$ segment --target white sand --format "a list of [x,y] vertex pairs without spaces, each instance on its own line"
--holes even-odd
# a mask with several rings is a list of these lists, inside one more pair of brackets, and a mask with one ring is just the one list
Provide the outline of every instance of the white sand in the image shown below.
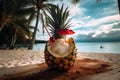
[[5,68],[15,67],[18,66],[22,66],[34,64],[40,63],[44,62],[43,52],[38,51],[26,50],[0,50],[0,69]]
[[98,60],[110,62],[115,63],[120,63],[120,52],[119,54],[113,53],[84,53],[86,52],[82,53],[79,52],[77,56],[79,58],[87,58],[98,59]]
[[[7,77],[6,75],[9,75],[19,73],[23,71],[26,71],[33,68],[36,68],[36,70],[34,71],[35,73],[40,70],[37,70],[37,68],[40,66],[34,65],[31,64],[38,64],[44,62],[44,53],[42,51],[38,51],[28,50],[21,49],[17,50],[0,50],[0,77]],[[115,63],[113,64],[118,64],[114,66],[117,66],[115,67],[116,69],[106,74],[106,73],[102,75],[105,75],[109,77],[105,77],[110,79],[104,79],[107,80],[120,80],[120,76],[119,78],[120,73],[118,72],[120,69],[120,54],[116,54],[112,53],[114,54],[102,53],[84,53],[79,52],[77,56],[77,58],[91,58],[100,60]],[[100,76],[98,75],[99,76],[95,76],[90,80],[96,80],[98,79],[92,79],[95,78],[100,78],[100,79],[97,80],[102,80],[101,79],[101,74]],[[108,76],[111,75],[111,77]],[[30,66],[27,66],[28,65]],[[112,79],[113,78],[115,79]],[[1,78],[0,79],[1,80]]]
[[[23,66],[27,65],[36,64],[44,62],[44,53],[40,51],[27,50],[23,50],[19,49],[20,50],[0,50],[0,69],[5,68],[7,68],[19,66]],[[106,53],[108,54],[102,53],[81,53],[79,52],[77,56],[79,57],[77,58],[92,58],[101,60],[106,61],[117,63],[120,63],[120,54],[116,54],[112,53],[114,54],[110,54]]]

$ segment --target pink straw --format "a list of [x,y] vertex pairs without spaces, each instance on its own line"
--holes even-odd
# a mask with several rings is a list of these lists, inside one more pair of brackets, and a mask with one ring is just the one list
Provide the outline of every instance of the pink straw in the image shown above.
[[44,27],[47,32],[49,36],[50,38],[51,36],[46,26],[44,24]]

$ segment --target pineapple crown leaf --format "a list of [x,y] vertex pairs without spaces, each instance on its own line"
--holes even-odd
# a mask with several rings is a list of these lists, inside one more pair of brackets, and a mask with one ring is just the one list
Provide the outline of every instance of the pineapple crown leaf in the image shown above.
[[57,35],[57,31],[60,31],[58,30],[69,28],[71,24],[70,23],[70,19],[68,19],[69,15],[69,12],[68,7],[64,8],[64,4],[63,3],[61,7],[57,6],[59,5],[53,7],[53,6],[47,8],[48,14],[47,18],[48,16],[48,24],[50,28],[50,30],[53,35]]

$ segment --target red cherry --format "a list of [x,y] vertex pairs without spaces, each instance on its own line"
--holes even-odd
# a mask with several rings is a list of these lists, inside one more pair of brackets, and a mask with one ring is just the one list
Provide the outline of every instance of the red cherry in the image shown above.
[[50,37],[50,42],[55,42],[55,38],[54,37]]

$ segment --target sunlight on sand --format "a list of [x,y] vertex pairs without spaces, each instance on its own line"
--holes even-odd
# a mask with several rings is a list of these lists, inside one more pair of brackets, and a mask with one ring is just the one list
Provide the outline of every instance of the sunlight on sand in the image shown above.
[[[34,64],[38,64],[44,62],[44,54],[43,52],[38,50],[39,51],[27,50],[20,49],[18,50],[0,50],[0,69],[3,68],[7,68],[19,66],[22,66]],[[101,53],[103,54],[91,53],[82,53],[84,52],[80,53],[80,51],[77,56],[79,58],[91,58],[95,59],[93,58],[100,60],[112,62],[119,62],[120,64],[119,60],[120,62],[120,57],[117,56],[120,56],[119,54],[107,54]]]

